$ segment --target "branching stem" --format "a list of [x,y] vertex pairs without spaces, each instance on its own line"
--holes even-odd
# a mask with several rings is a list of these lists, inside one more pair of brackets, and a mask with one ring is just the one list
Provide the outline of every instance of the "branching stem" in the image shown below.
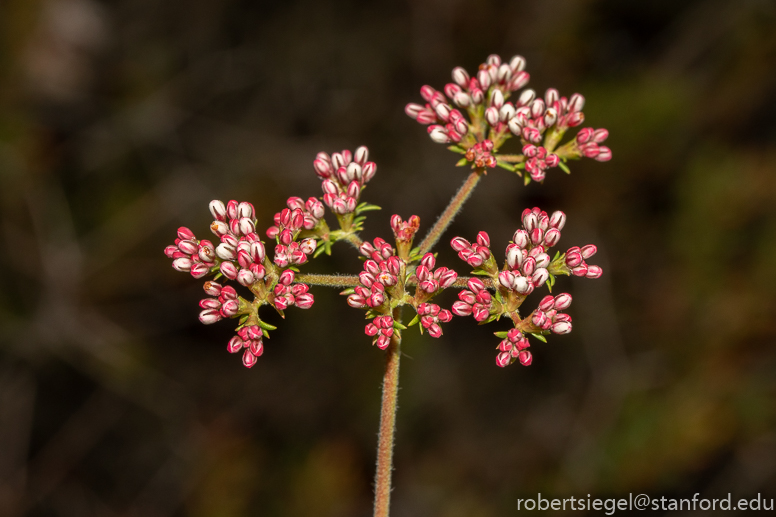
[[422,255],[430,251],[439,240],[470,195],[479,181],[484,172],[480,168],[471,172],[469,176],[461,187],[451,200],[447,207],[437,220],[420,245],[420,254]]

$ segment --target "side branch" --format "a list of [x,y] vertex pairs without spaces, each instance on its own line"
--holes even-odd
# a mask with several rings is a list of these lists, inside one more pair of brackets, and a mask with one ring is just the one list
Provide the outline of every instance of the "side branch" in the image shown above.
[[428,252],[439,240],[470,195],[483,174],[482,170],[478,169],[471,172],[469,176],[461,187],[451,200],[444,212],[440,216],[435,223],[420,245],[420,254],[422,255]]
[[[348,275],[300,274],[295,275],[296,281],[310,285],[324,286],[338,288],[356,287],[360,284],[358,276]],[[469,280],[476,277],[460,277],[449,287],[454,288],[466,288]],[[486,288],[494,288],[492,280],[486,277],[477,277],[485,284]],[[413,274],[404,285],[413,286],[417,285],[417,279]]]

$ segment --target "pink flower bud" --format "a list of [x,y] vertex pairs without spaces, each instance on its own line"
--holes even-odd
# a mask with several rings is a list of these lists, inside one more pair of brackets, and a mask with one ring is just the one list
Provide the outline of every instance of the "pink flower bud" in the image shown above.
[[[367,304],[371,307],[377,307],[381,305],[385,300],[384,294],[380,291],[373,293],[367,300]],[[380,285],[379,283],[374,285]]]
[[210,272],[210,268],[207,264],[201,263],[196,263],[192,265],[190,272],[193,277],[197,279],[201,278],[205,276]]
[[314,302],[314,298],[313,294],[309,293],[305,293],[296,297],[295,300],[296,306],[302,309],[308,309],[312,306]]
[[531,322],[537,327],[541,328],[547,323],[548,319],[545,313],[539,310],[538,310],[533,313]]
[[478,233],[477,238],[477,243],[481,246],[489,247],[490,245],[490,240],[489,236],[486,232],[482,231]]
[[387,348],[390,344],[390,337],[384,335],[380,335],[377,339],[375,343],[375,345],[379,348],[383,350]]
[[570,97],[568,107],[568,112],[580,112],[583,108],[585,103],[585,99],[581,94],[575,93]]
[[287,286],[293,283],[295,277],[295,273],[292,269],[287,269],[282,272],[278,280],[278,283]]
[[599,152],[595,159],[600,162],[604,162],[612,160],[612,152],[608,147],[604,146],[599,146]]
[[571,269],[572,273],[572,274],[576,276],[582,277],[587,275],[588,267],[586,264],[583,263],[578,266]]
[[211,213],[215,220],[221,221],[225,221],[227,217],[226,208],[223,202],[219,200],[214,200],[210,202],[209,207]]
[[259,339],[260,340],[253,340],[249,342],[249,349],[250,353],[257,357],[261,356],[264,350],[263,341]]
[[498,278],[501,285],[508,289],[512,289],[514,287],[515,277],[514,273],[510,271],[503,271],[499,273]]
[[233,336],[229,341],[227,345],[227,350],[231,353],[236,353],[243,349],[244,343],[241,338],[237,336]]
[[457,316],[462,316],[460,317],[468,316],[472,314],[472,305],[468,304],[463,301],[455,301],[452,307],[452,312]]
[[453,270],[445,270],[440,276],[439,280],[440,288],[445,289],[451,286],[457,279],[457,273]]
[[237,210],[239,203],[235,200],[231,200],[227,203],[226,208],[228,219],[233,219],[238,218],[238,214]]
[[178,271],[183,272],[189,272],[192,266],[192,261],[188,258],[183,257],[173,260],[172,267]]
[[489,317],[489,310],[485,308],[480,305],[475,305],[472,309],[472,313],[475,320],[479,322],[484,321]]
[[595,255],[597,251],[597,247],[592,244],[588,244],[590,245],[583,246],[580,251],[582,256],[584,259],[588,259]]
[[538,268],[533,274],[531,278],[535,289],[542,286],[548,278],[549,274],[546,268]]
[[451,247],[457,252],[459,252],[470,247],[471,245],[467,240],[461,237],[454,237],[451,242]]
[[599,278],[602,274],[602,269],[600,266],[594,265],[588,265],[587,267],[587,271],[585,275],[588,278]]
[[209,295],[214,296],[218,296],[221,294],[222,286],[218,283],[214,281],[206,281],[203,286],[205,292]]
[[[254,208],[252,204],[248,202],[241,202],[238,206],[238,213],[239,217],[253,219],[254,217]],[[249,233],[248,231],[243,233]]]
[[552,325],[551,328],[552,332],[556,334],[566,334],[571,332],[572,326],[570,322],[565,321],[561,321]]
[[347,301],[348,305],[354,308],[362,308],[366,305],[366,301],[364,297],[358,294],[352,294],[348,296]]
[[569,250],[566,255],[565,260],[566,265],[571,268],[577,267],[584,262],[581,253]]
[[252,368],[257,362],[257,357],[248,349],[246,349],[243,356],[242,361],[244,366],[248,368]]
[[223,317],[231,317],[237,314],[239,309],[239,300],[228,300],[221,306],[220,312]]
[[528,83],[530,79],[530,75],[524,71],[520,71],[512,76],[507,86],[510,91],[515,91],[520,89],[524,87]]
[[556,299],[551,295],[546,295],[540,302],[538,307],[542,312],[546,312],[554,308],[556,303]]
[[237,275],[237,281],[242,285],[248,287],[252,285],[256,280],[255,276],[254,276],[253,272],[248,269],[241,269]]
[[595,131],[592,138],[597,143],[601,143],[607,139],[609,135],[609,134],[608,130],[601,128],[596,130]]
[[212,324],[222,319],[221,315],[217,309],[207,309],[200,312],[199,316],[199,320],[204,324],[209,325],[207,324]]
[[540,244],[543,240],[544,236],[543,237],[543,232],[540,228],[536,227],[531,230],[529,235],[530,237],[531,242],[536,245],[536,244]]
[[576,111],[567,115],[566,120],[566,124],[570,127],[576,127],[584,122],[584,113],[580,111]]
[[525,276],[531,276],[536,268],[536,258],[529,256],[524,260],[522,265],[521,270]]
[[505,367],[510,364],[511,358],[511,357],[510,353],[505,351],[506,352],[502,352],[497,355],[496,362],[497,366],[501,367]]
[[523,257],[521,248],[515,244],[510,244],[507,248],[506,259],[507,263],[511,269],[515,269],[520,267],[522,263]]
[[514,282],[514,290],[521,294],[529,294],[533,290],[533,286],[530,281],[526,277],[520,276],[516,276]]
[[524,366],[529,366],[532,362],[532,356],[531,352],[527,351],[524,350],[519,353],[518,359],[520,363]]
[[437,125],[429,126],[429,135],[432,140],[437,143],[445,144],[450,142],[450,138],[446,130],[443,126]]
[[591,140],[594,136],[594,132],[593,128],[584,128],[580,130],[576,136],[576,140],[578,144],[584,144]]

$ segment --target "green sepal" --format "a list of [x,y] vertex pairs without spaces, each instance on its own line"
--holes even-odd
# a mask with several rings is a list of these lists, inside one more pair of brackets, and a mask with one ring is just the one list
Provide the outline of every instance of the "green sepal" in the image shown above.
[[281,318],[285,319],[285,315],[283,310],[277,309],[273,304],[273,309],[274,307],[276,311],[281,317]]
[[341,292],[340,291],[340,295],[347,296],[355,293],[355,289],[353,288],[349,288],[347,289],[346,289]]
[[213,280],[217,280],[223,276],[223,274],[219,272],[219,273],[216,274],[213,278]]
[[394,319],[393,327],[394,329],[401,330],[406,330],[408,327],[395,320]]
[[533,336],[540,341],[547,343],[547,341],[545,337],[541,334],[537,333],[529,333]]
[[318,247],[315,251],[312,258],[316,258],[326,251],[326,246],[325,245]]
[[497,337],[501,339],[504,339],[508,337],[508,331],[502,331],[498,332],[494,332],[494,335]]
[[498,166],[511,172],[515,172],[515,170],[514,166],[505,162],[503,162],[497,161],[497,166]]
[[555,282],[555,276],[552,274],[548,274],[548,279],[547,283],[548,289],[551,294],[552,291],[552,287],[554,286]]
[[529,184],[531,180],[530,175],[526,175],[525,177],[524,175],[524,185],[527,186]]
[[558,164],[559,168],[565,172],[566,174],[570,174],[570,170],[567,165],[566,166],[565,160],[560,160]]
[[465,157],[461,159],[456,163],[456,167],[461,167],[467,165],[469,162]]
[[363,212],[370,211],[379,210],[383,209],[380,206],[363,202],[357,206],[355,210],[355,214],[358,215]]
[[497,288],[495,292],[495,297],[498,302],[503,305],[504,303],[503,296],[502,298],[501,294]]
[[461,154],[465,154],[466,152],[466,150],[461,147],[457,145],[451,145],[453,146],[448,146],[448,150]]
[[258,325],[263,329],[267,331],[273,330],[271,331],[273,331],[277,329],[277,327],[262,321],[263,320],[258,320]]
[[407,327],[410,327],[419,323],[420,322],[420,318],[419,315],[416,314],[414,318],[408,323]]
[[331,254],[331,241],[327,240],[325,243],[324,247],[326,251],[325,252],[326,254],[330,256]]
[[479,325],[482,325],[490,323],[494,321],[499,318],[499,315],[497,314],[492,314],[485,320],[481,322],[479,322]]
[[249,316],[249,315],[245,314],[247,315],[243,315],[239,320],[238,324],[238,328],[239,328],[245,324]]
[[484,276],[489,276],[491,275],[488,271],[482,270],[481,268],[477,268],[471,271],[473,275]]
[[357,216],[359,217],[355,217],[352,223],[353,226],[358,226],[366,220],[366,216]]
[[556,261],[560,255],[560,251],[556,251],[556,253],[553,259],[552,258],[552,262]]

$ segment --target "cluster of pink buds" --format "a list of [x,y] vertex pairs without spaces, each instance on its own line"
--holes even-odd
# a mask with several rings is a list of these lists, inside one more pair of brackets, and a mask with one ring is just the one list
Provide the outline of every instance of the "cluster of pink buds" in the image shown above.
[[441,309],[438,305],[431,303],[423,303],[418,306],[417,311],[418,316],[420,316],[420,322],[423,328],[427,329],[429,333],[432,337],[437,338],[442,335],[442,330],[439,324],[441,322],[448,322],[452,319],[452,315],[450,311],[445,309]]
[[236,336],[233,336],[227,344],[227,350],[231,353],[237,353],[244,349],[243,357],[242,359],[244,366],[250,368],[256,364],[258,357],[262,355],[264,350],[262,329],[257,325],[246,325],[239,329]]
[[220,273],[225,277],[232,280],[236,280],[243,285],[248,286],[265,277],[265,268],[263,264],[265,257],[265,250],[264,245],[255,229],[255,214],[253,205],[247,202],[239,203],[233,199],[225,205],[222,201],[215,200],[210,202],[210,210],[215,220],[211,225],[211,231],[220,238],[221,242],[215,249],[215,253],[221,261],[219,267]]
[[472,162],[473,166],[477,168],[482,168],[486,167],[491,168],[495,168],[497,164],[497,160],[491,153],[495,147],[491,140],[485,140],[482,142],[478,142],[466,151],[465,156],[467,161]]
[[298,283],[294,284],[295,274],[293,270],[287,269],[280,274],[278,281],[274,288],[274,298],[273,303],[276,309],[283,310],[290,306],[296,306],[302,309],[308,309],[314,304],[314,296],[309,292],[309,286],[302,283]]
[[178,236],[175,240],[173,245],[167,246],[164,251],[167,257],[173,259],[173,268],[182,272],[189,272],[193,277],[198,279],[207,275],[216,264],[216,254],[212,243],[208,240],[197,240],[193,232],[189,229],[185,227],[180,227],[177,232]]
[[471,243],[467,240],[461,237],[456,237],[451,241],[451,245],[454,250],[458,252],[458,256],[468,264],[474,268],[480,267],[491,258],[491,253],[489,248],[490,244],[490,239],[486,231],[479,232],[475,243]]
[[412,215],[407,221],[403,221],[401,217],[395,214],[391,218],[390,223],[396,240],[398,255],[407,258],[415,235],[418,230],[420,223],[420,218],[416,215]]
[[532,355],[530,351],[526,350],[530,345],[529,341],[517,328],[513,328],[506,333],[506,337],[502,340],[498,346],[499,353],[497,354],[496,363],[499,367],[504,367],[518,360],[522,365],[527,366],[532,363]]
[[310,197],[306,202],[299,197],[290,197],[287,201],[288,208],[281,211],[274,215],[274,221],[275,225],[270,227],[266,233],[269,238],[274,239],[279,237],[284,231],[288,231],[292,236],[303,229],[308,230],[312,230],[317,226],[324,215],[324,205],[316,198]]
[[608,131],[603,128],[598,129],[588,128],[583,128],[577,135],[575,140],[576,146],[575,151],[581,156],[594,159],[601,162],[605,162],[611,160],[612,156],[611,150],[607,146],[598,145],[607,139],[608,135]]
[[539,306],[532,314],[531,321],[534,326],[543,330],[550,330],[556,334],[566,334],[572,331],[571,318],[568,314],[559,312],[564,310],[570,306],[572,299],[568,293],[562,293],[554,297],[550,295],[544,297],[539,304]]
[[536,98],[536,93],[530,89],[524,90],[515,104],[513,116],[508,119],[507,125],[512,133],[521,137],[526,141],[535,144],[542,142],[544,134],[549,130],[564,131],[571,127],[579,126],[584,120],[584,114],[581,110],[584,106],[585,100],[583,96],[577,93],[573,94],[569,99],[560,96],[556,89],[551,88],[546,91],[544,98]]
[[416,268],[415,273],[417,279],[419,292],[416,296],[416,299],[420,297],[420,291],[424,292],[427,298],[451,286],[457,279],[458,275],[454,270],[444,267],[440,267],[435,270],[436,259],[432,253],[425,254]]
[[383,350],[389,346],[391,337],[393,336],[394,330],[394,321],[392,317],[387,315],[385,316],[378,316],[374,318],[372,322],[366,325],[365,329],[365,333],[367,336],[374,337],[372,344]]
[[391,245],[381,238],[378,237],[373,240],[373,244],[366,241],[359,247],[359,251],[362,255],[375,261],[380,262],[394,255],[394,249]]
[[588,278],[597,278],[601,276],[602,272],[602,267],[595,265],[588,265],[585,261],[596,253],[597,249],[595,245],[590,244],[581,248],[577,247],[573,247],[568,250],[565,256],[565,264],[575,276],[584,276]]
[[353,213],[356,209],[362,188],[373,178],[376,172],[376,163],[368,161],[368,149],[362,145],[353,153],[347,150],[329,155],[323,152],[319,153],[314,163],[315,173],[322,179],[323,201],[335,214],[342,215]]
[[228,318],[236,316],[239,312],[240,302],[237,292],[230,286],[222,286],[218,283],[213,281],[207,281],[204,285],[204,291],[212,297],[201,300],[199,305],[203,309],[198,317],[203,324],[211,324],[221,320],[223,318]]
[[[571,316],[560,312],[571,305],[571,296],[565,292],[556,296],[547,296],[539,303],[539,308],[524,318],[520,316],[519,308],[529,294],[546,283],[554,275],[573,275],[595,278],[601,275],[601,267],[586,264],[585,260],[596,252],[595,246],[575,247],[552,261],[547,253],[559,240],[567,218],[563,212],[557,211],[550,215],[536,207],[522,213],[523,228],[516,231],[511,242],[506,249],[506,259],[503,269],[499,270],[489,250],[490,240],[484,232],[480,232],[475,245],[460,237],[452,238],[451,245],[467,263],[475,269],[475,273],[490,276],[490,285],[475,277],[467,282],[469,289],[459,293],[459,300],[453,304],[452,311],[456,316],[473,316],[477,321],[484,322],[506,317],[513,321],[514,328],[507,333],[497,333],[501,338],[508,337],[500,344],[497,365],[502,366],[518,360],[525,365],[531,364],[532,355],[523,349],[529,347],[525,333],[534,334],[543,340],[542,334],[565,334],[571,331]],[[488,289],[496,290],[496,296],[491,295]]]
[[559,163],[559,158],[557,154],[550,153],[543,147],[538,147],[532,144],[526,144],[523,148],[523,155],[526,157],[525,166],[526,171],[530,174],[531,179],[535,181],[544,181],[547,168],[556,167]]
[[452,305],[452,313],[458,316],[467,316],[472,315],[476,321],[480,322],[485,321],[489,317],[492,305],[492,297],[490,293],[486,288],[485,284],[479,278],[472,278],[467,283],[468,290],[463,290],[458,294],[459,300]]
[[422,87],[420,93],[427,104],[423,105],[412,103],[408,104],[405,109],[406,114],[420,123],[428,126],[428,134],[434,142],[441,143],[459,142],[470,132],[470,124],[459,110],[448,104],[448,99],[459,108],[469,108],[483,104],[488,97],[488,91],[492,98],[500,95],[503,104],[504,94],[520,89],[529,81],[529,74],[524,71],[525,59],[520,56],[513,57],[509,64],[503,63],[498,55],[490,55],[485,63],[481,65],[476,77],[470,77],[464,68],[458,67],[453,70],[452,77],[454,82],[445,85],[444,94],[427,85]]
[[275,248],[275,252],[273,262],[278,266],[282,268],[290,265],[300,265],[306,263],[308,259],[308,255],[312,254],[317,248],[317,242],[315,238],[308,238],[304,239],[300,242],[294,242],[283,238],[286,230],[280,234],[279,244]]
[[402,262],[397,256],[390,256],[385,260],[376,261],[368,258],[364,263],[363,270],[359,275],[360,285],[354,288],[354,293],[349,295],[347,300],[350,307],[361,308],[367,307],[376,308],[382,305],[386,299],[385,291],[387,287],[391,287],[397,284],[401,273]]

